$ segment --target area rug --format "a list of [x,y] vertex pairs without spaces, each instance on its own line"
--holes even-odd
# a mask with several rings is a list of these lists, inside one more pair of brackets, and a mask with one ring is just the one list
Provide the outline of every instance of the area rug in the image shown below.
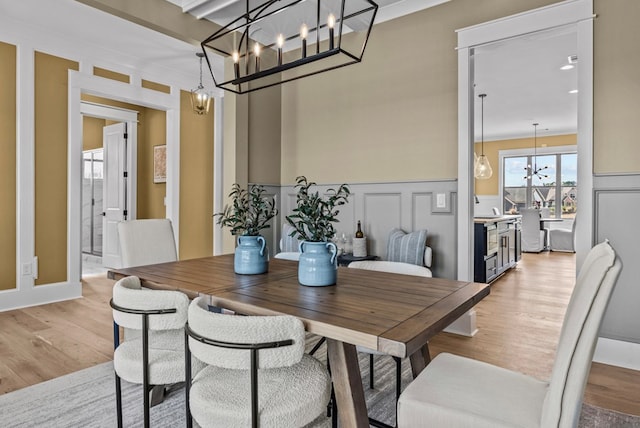
[[[4,427],[19,428],[51,427],[60,428],[116,427],[115,388],[112,363],[105,363],[87,369],[0,396],[0,425]],[[375,367],[376,389],[371,390],[365,385],[365,392],[370,416],[389,424],[395,424],[394,364],[391,358],[377,357]],[[580,428],[640,428],[640,417],[632,416],[584,404],[580,424]],[[184,394],[182,389],[168,396],[165,401],[151,409],[151,427],[185,427]],[[123,382],[123,394],[124,426],[129,427],[142,427],[142,399],[140,386]],[[362,378],[368,380],[368,356],[361,355]],[[406,360],[403,364],[403,384],[407,385],[410,380],[409,364]],[[313,427],[330,426],[328,418],[322,417],[311,425]],[[322,347],[319,352],[322,357],[323,352]]]

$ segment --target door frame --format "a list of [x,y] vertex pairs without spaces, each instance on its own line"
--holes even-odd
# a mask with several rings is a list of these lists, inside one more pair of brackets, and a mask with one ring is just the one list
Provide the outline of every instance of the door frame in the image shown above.
[[[175,239],[179,243],[179,191],[180,143],[180,91],[175,88],[168,94],[144,88],[140,85],[129,84],[70,70],[68,80],[68,202],[67,270],[69,284],[79,284],[81,277],[81,190],[82,146],[82,107],[81,94],[88,94],[160,110],[166,112],[167,175],[166,198],[166,217],[172,220]],[[129,158],[129,162],[133,162],[136,158],[134,153]],[[137,126],[129,126],[131,132]],[[135,173],[129,176],[135,180]],[[135,211],[131,217],[135,219]]]
[[473,54],[474,48],[494,42],[567,25],[577,25],[577,52],[580,62],[578,69],[578,125],[577,140],[578,162],[578,198],[580,202],[581,221],[576,225],[576,266],[577,272],[593,243],[593,113],[593,17],[593,0],[568,0],[544,7],[458,30],[458,202],[459,206],[458,227],[457,276],[459,280],[473,280],[473,232],[474,198],[473,155],[474,133]]

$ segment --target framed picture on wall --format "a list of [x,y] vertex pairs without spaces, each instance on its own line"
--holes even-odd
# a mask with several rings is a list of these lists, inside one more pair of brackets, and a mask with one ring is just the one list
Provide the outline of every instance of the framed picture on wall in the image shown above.
[[166,145],[158,145],[154,146],[153,157],[153,183],[166,183]]

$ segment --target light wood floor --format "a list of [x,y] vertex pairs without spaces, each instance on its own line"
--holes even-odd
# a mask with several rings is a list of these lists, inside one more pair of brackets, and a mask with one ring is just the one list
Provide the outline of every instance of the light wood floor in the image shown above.
[[[444,351],[467,356],[544,379],[550,376],[555,350],[563,315],[574,284],[575,255],[562,253],[525,254],[517,267],[492,284],[491,294],[476,306],[479,331],[475,337],[469,338],[443,333],[430,342],[432,356]],[[75,300],[0,313],[0,394],[8,392],[108,361],[112,358],[112,318],[108,303],[113,282],[103,277],[94,277],[83,281],[83,298]],[[584,401],[603,407],[640,416],[640,372],[593,363]]]

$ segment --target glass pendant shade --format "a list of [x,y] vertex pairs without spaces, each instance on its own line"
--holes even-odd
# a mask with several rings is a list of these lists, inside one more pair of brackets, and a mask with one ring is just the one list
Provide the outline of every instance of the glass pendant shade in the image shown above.
[[474,177],[477,179],[489,179],[492,175],[493,172],[488,159],[484,154],[484,99],[486,96],[486,94],[480,94],[479,97],[482,103],[481,106],[481,155],[477,156],[474,151],[475,160],[474,165]]
[[492,176],[492,172],[493,172],[488,159],[485,155],[480,155],[475,163],[474,172],[474,177],[477,179],[488,179]]
[[200,77],[199,84],[197,88],[191,91],[191,100],[192,108],[195,113],[199,115],[203,115],[208,113],[209,111],[212,95],[207,91],[206,91],[202,83],[202,60],[204,57],[204,53],[196,53],[196,55],[199,59],[200,63]]
[[191,91],[191,99],[192,107],[194,112],[199,115],[203,115],[208,113],[210,107],[211,97],[206,91],[201,84],[199,87]]

